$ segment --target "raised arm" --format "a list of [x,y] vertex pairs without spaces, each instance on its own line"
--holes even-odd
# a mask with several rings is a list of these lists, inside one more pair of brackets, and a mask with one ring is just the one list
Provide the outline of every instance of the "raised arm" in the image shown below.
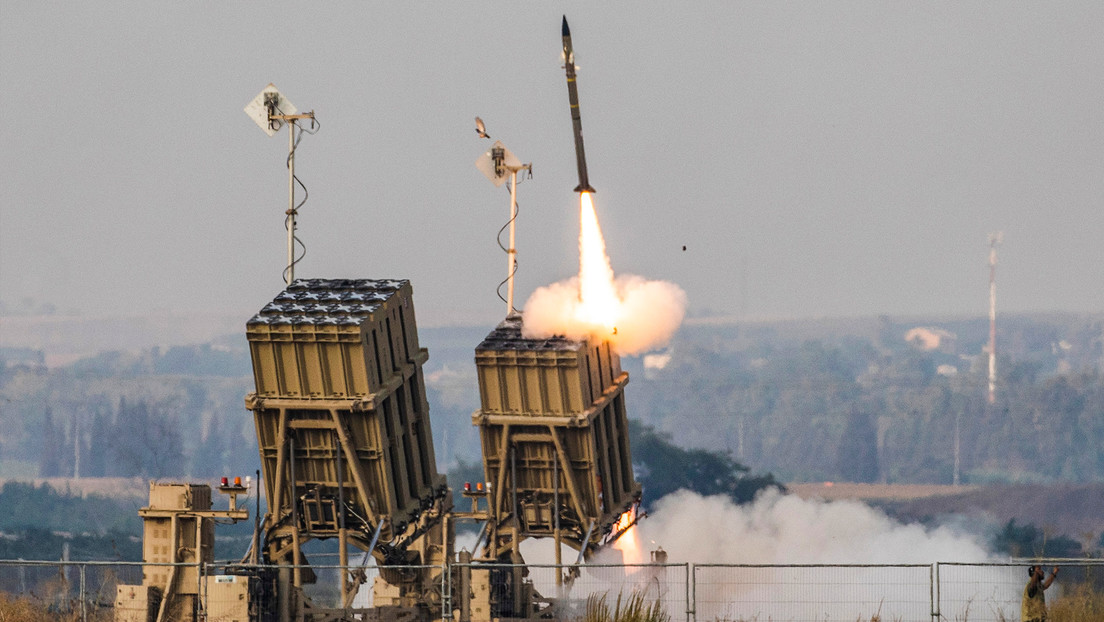
[[1059,570],[1058,566],[1054,566],[1051,575],[1043,582],[1041,586],[1044,591],[1053,583]]

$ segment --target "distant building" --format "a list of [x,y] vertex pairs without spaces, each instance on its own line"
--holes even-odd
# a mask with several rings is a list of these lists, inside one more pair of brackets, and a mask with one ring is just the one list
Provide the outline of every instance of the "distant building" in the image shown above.
[[957,338],[955,334],[943,329],[935,327],[916,327],[907,331],[904,336],[904,340],[914,347],[923,351],[940,351],[954,354]]
[[666,367],[670,362],[672,358],[671,350],[661,353],[646,354],[643,358],[644,374],[645,379],[653,380],[658,376],[658,372]]
[[958,372],[958,368],[953,365],[947,364],[942,364],[937,367],[936,373],[942,376],[949,377],[955,376]]

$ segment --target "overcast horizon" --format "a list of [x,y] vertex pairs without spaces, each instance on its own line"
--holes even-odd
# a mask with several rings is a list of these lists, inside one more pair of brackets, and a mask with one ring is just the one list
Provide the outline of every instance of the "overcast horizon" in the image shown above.
[[494,294],[506,264],[494,237],[508,217],[508,195],[477,172],[474,160],[491,145],[474,133],[475,115],[524,162],[533,162],[533,178],[519,184],[517,307],[538,287],[572,276],[577,267],[578,184],[560,43],[561,14],[570,20],[579,72],[580,107],[595,202],[614,271],[675,282],[687,292],[690,316],[774,318],[936,315],[983,316],[988,312],[988,235],[1003,230],[997,272],[999,312],[1104,312],[1104,4],[714,3],[677,13],[669,4],[421,5],[334,3],[303,9],[295,4],[83,5],[15,1],[0,10],[0,109],[5,113],[0,159],[0,301],[9,312],[51,305],[57,313],[96,316],[254,312],[284,287],[287,130],[269,139],[241,110],[270,81],[302,111],[314,110],[322,127],[299,143],[297,173],[310,192],[298,222],[307,253],[296,276],[324,278],[403,278],[412,281],[420,325],[489,325],[502,317],[504,304]]

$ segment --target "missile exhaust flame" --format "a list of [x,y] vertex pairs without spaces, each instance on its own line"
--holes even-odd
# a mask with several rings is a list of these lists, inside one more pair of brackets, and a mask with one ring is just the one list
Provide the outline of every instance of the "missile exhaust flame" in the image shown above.
[[580,321],[606,330],[609,334],[613,335],[622,304],[618,299],[614,282],[614,274],[610,264],[600,227],[590,193],[583,191],[580,195],[580,231],[579,244],[580,260],[579,283],[579,304],[576,310],[576,318]]
[[[646,562],[636,526],[638,519],[636,505],[622,514],[617,524],[613,529],[613,533],[620,534],[611,546],[621,553],[624,564],[641,564]],[[633,568],[625,568],[626,574],[630,574]]]
[[634,275],[614,276],[590,192],[581,192],[580,197],[580,234],[579,238],[580,268],[577,276],[537,289],[525,303],[523,333],[526,338],[545,338],[555,335],[564,335],[570,338],[591,338],[608,341],[620,355],[634,355],[664,347],[680,324],[685,314],[686,295],[676,284],[663,281],[650,281]]

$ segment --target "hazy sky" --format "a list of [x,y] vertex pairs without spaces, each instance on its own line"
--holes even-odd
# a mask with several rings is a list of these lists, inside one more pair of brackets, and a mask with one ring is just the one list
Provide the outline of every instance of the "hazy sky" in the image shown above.
[[298,277],[410,278],[422,324],[494,322],[504,311],[494,292],[507,263],[494,240],[508,213],[508,195],[478,173],[473,162],[488,146],[473,130],[475,115],[523,161],[533,161],[534,176],[520,185],[518,305],[535,289],[576,272],[578,205],[573,144],[560,46],[560,17],[566,12],[574,35],[590,179],[614,270],[674,281],[687,291],[692,313],[743,314],[750,317],[987,312],[987,234],[1004,230],[997,281],[1001,309],[1104,311],[1104,3],[695,2],[691,11],[671,2],[549,3],[48,3],[16,0],[0,7],[0,301],[14,309],[28,299],[94,315],[209,310],[250,314],[283,289],[286,133],[269,139],[241,110],[270,81],[301,110],[315,110],[322,128],[301,142],[296,169],[311,194],[299,217],[307,252]]

